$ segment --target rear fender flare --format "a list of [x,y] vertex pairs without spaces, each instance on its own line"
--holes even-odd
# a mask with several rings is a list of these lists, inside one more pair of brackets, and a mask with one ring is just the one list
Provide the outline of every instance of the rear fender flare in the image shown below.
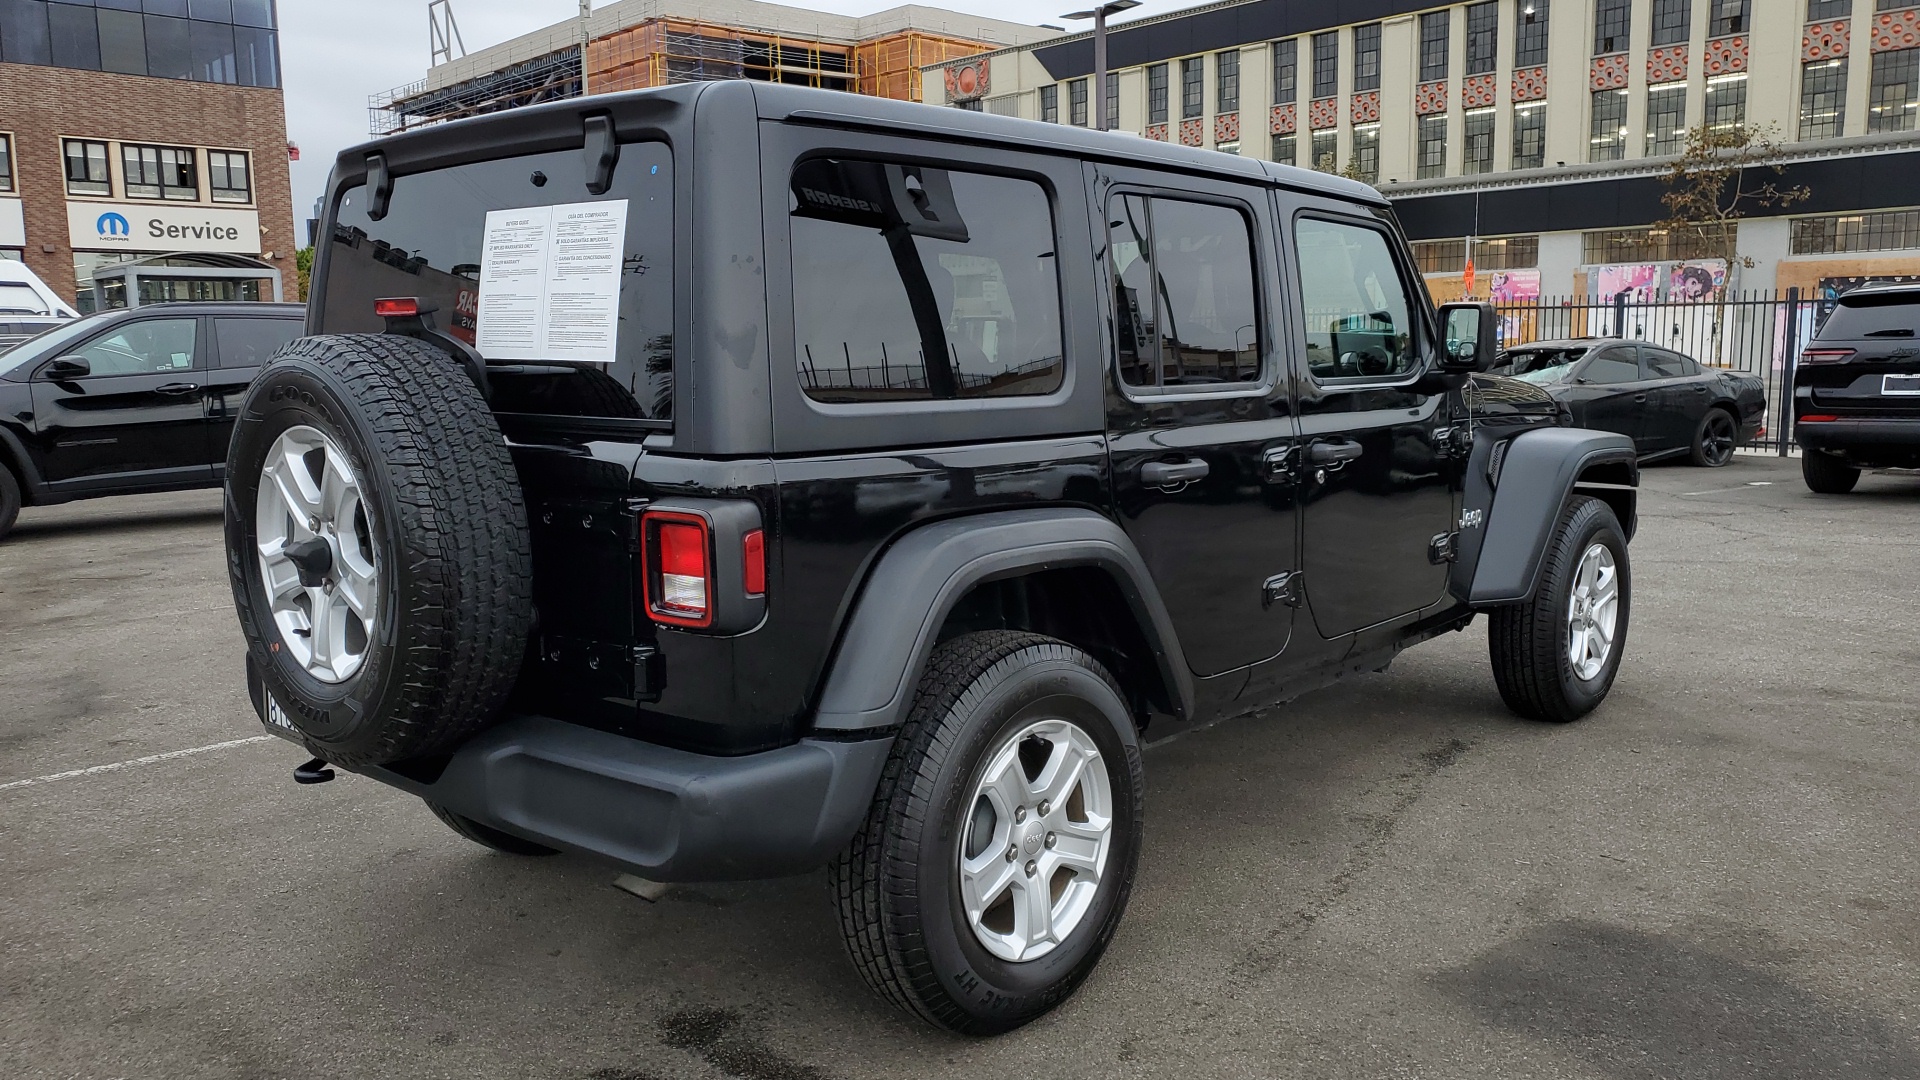
[[[1633,497],[1638,481],[1637,457],[1632,439],[1616,433],[1570,428],[1543,428],[1525,432],[1510,440],[1502,456],[1489,447],[1486,460],[1475,454],[1474,465],[1480,473],[1469,478],[1467,517],[1472,517],[1475,488],[1490,494],[1476,560],[1460,569],[1470,576],[1466,600],[1477,608],[1519,602],[1532,595],[1553,531],[1569,498],[1585,485],[1581,478],[1597,466],[1608,466],[1606,474],[1629,481],[1624,484],[1609,481],[1592,492],[1629,509],[1620,522],[1629,538],[1634,530]],[[1497,479],[1487,479],[1494,458],[1499,458]]]
[[953,606],[975,585],[1037,571],[1091,565],[1107,571],[1118,584],[1151,651],[1174,710],[1181,718],[1193,714],[1193,685],[1170,618],[1150,574],[1132,542],[1114,522],[1091,511],[1063,509],[1004,511],[941,521],[905,534],[882,555],[869,575],[843,630],[826,675],[814,724],[816,731],[863,732],[895,728],[906,719],[918,677]]

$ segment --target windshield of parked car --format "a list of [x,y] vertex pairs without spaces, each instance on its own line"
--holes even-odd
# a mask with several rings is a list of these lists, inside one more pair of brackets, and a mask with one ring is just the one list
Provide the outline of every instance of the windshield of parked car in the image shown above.
[[1544,385],[1563,380],[1586,351],[1584,347],[1559,347],[1510,351],[1494,368],[1494,372],[1535,384]]

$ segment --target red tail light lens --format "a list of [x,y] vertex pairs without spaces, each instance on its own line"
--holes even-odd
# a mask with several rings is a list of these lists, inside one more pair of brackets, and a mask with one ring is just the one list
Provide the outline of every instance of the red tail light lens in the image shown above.
[[413,297],[375,299],[375,314],[381,318],[414,317],[419,314],[419,300]]
[[671,625],[702,627],[710,624],[713,616],[710,535],[706,520],[694,515],[661,512],[644,514],[642,520],[646,564],[644,572],[649,613],[656,621]]
[[1798,421],[1802,423],[1811,422],[1833,422],[1839,419],[1838,415],[1818,414],[1811,414],[1798,417]]
[[743,542],[743,573],[744,591],[750,596],[760,596],[766,592],[765,539],[764,530],[753,530],[745,535]]
[[1801,364],[1827,364],[1844,362],[1855,354],[1855,349],[1807,349],[1802,352],[1800,359]]

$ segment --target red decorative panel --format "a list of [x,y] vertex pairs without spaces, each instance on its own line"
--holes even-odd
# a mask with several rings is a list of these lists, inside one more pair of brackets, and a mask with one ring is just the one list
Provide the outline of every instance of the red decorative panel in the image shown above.
[[1372,123],[1380,121],[1380,96],[1378,91],[1367,91],[1354,94],[1351,103],[1351,119],[1354,124]]
[[1491,74],[1468,76],[1463,83],[1463,107],[1470,109],[1497,105],[1497,83],[1495,75]]
[[1447,84],[1444,80],[1419,84],[1416,88],[1416,114],[1422,116],[1447,112],[1449,93]]
[[1873,24],[1874,36],[1870,51],[1879,52],[1920,47],[1920,9],[1906,9],[1876,14]]
[[1512,93],[1512,101],[1519,102],[1541,100],[1547,96],[1547,85],[1546,68],[1542,66],[1515,69],[1513,74]]
[[982,57],[964,64],[949,66],[944,71],[947,97],[950,102],[978,100],[989,93],[989,59]]
[[1167,142],[1168,132],[1166,123],[1148,125],[1145,129],[1144,134],[1146,138]]
[[1216,144],[1220,143],[1237,142],[1240,137],[1240,118],[1238,112],[1217,114],[1214,119],[1214,140]]
[[1181,145],[1197,147],[1204,145],[1204,122],[1199,118],[1181,120],[1179,127],[1179,141]]
[[1647,62],[1647,81],[1650,86],[1685,80],[1688,76],[1688,53],[1686,44],[1652,49]]
[[1590,74],[1590,89],[1595,92],[1614,89],[1622,89],[1627,87],[1629,82],[1629,56],[1624,53],[1593,57]]
[[1270,134],[1289,134],[1297,131],[1297,109],[1294,103],[1272,106],[1270,114]]
[[1807,24],[1803,36],[1802,61],[1807,62],[1834,59],[1847,56],[1850,48],[1850,21],[1843,19]]
[[1748,41],[1742,34],[1708,40],[1703,55],[1703,67],[1708,77],[1743,72],[1748,69],[1749,50]]
[[1323,98],[1311,101],[1309,109],[1309,127],[1314,130],[1323,130],[1338,127],[1337,108],[1337,100],[1332,98]]

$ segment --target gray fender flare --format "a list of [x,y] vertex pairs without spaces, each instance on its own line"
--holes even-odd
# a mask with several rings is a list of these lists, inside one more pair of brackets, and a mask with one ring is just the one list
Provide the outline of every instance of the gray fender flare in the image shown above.
[[919,674],[952,607],[975,585],[1035,571],[1076,566],[1097,566],[1111,574],[1132,610],[1179,716],[1192,715],[1193,685],[1170,618],[1142,558],[1123,530],[1108,518],[1082,509],[1038,509],[989,513],[932,523],[904,535],[882,555],[871,572],[845,625],[825,679],[814,724],[815,730],[852,732],[894,728],[905,721]]
[[[1611,466],[1607,474],[1627,479],[1625,484],[1610,482],[1604,486],[1624,490],[1628,507],[1638,480],[1637,457],[1632,439],[1616,433],[1572,428],[1539,428],[1509,439],[1503,456],[1492,446],[1484,458],[1476,453],[1468,486],[1467,513],[1473,514],[1476,490],[1490,492],[1490,505],[1485,508],[1477,559],[1462,569],[1471,574],[1467,600],[1478,608],[1522,601],[1533,594],[1549,542],[1567,500],[1582,483],[1581,476],[1597,465]],[[1631,513],[1623,516],[1622,525],[1630,539],[1635,525]],[[1497,480],[1487,478],[1493,459],[1498,459]]]

